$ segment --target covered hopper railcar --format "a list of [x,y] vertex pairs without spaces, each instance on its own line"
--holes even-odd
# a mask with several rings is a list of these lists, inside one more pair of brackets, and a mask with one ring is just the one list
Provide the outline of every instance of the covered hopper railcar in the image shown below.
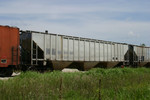
[[0,75],[8,76],[12,76],[11,75],[13,71],[13,67],[14,68],[20,64],[19,55],[20,55],[19,50],[19,44],[20,46],[19,39],[20,41],[19,34],[19,29],[14,27],[4,26],[0,26]]
[[107,41],[85,38],[55,34],[51,34],[47,32],[43,32],[27,31],[21,31],[21,43],[22,51],[24,55],[22,55],[23,57],[22,62],[27,65],[42,66],[40,67],[48,66],[52,69],[62,69],[67,67],[69,68],[73,68],[71,67],[77,68],[80,70],[87,70],[94,67],[104,67],[108,68],[109,67],[113,67],[119,65],[127,65],[136,66],[140,65],[143,66],[149,63],[150,61],[150,48],[146,47],[142,47],[123,43],[119,43]]
[[[130,56],[133,56],[133,61],[133,65],[138,66],[150,66],[150,47],[140,46],[133,46],[133,53],[130,54]],[[132,60],[132,59],[130,59],[130,63]]]

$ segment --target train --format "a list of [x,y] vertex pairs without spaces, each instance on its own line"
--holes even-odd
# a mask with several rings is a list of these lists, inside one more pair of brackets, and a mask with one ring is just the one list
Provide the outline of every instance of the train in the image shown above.
[[133,66],[131,67],[144,66],[149,67],[150,65],[150,47],[130,44],[125,43],[121,43],[101,40],[86,38],[72,36],[62,35],[58,34],[48,33],[48,31],[42,32],[33,31],[29,30],[23,31],[16,27],[4,26],[1,25],[0,28],[0,75],[7,76],[11,76],[12,74],[14,69],[21,68],[21,70],[33,69],[48,70],[48,69],[53,70],[61,70],[65,68],[76,68],[80,70],[88,70],[92,68],[98,67],[103,68],[112,68],[118,66]]

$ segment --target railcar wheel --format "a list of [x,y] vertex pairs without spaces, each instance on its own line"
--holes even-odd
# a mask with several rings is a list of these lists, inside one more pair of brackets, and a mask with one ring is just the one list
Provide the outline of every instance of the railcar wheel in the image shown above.
[[28,70],[28,66],[24,65],[21,66],[21,71],[26,72]]
[[12,68],[4,68],[0,69],[0,76],[5,77],[10,77],[11,76],[13,72]]
[[5,73],[5,76],[10,77],[13,73],[13,72],[12,68],[8,68]]

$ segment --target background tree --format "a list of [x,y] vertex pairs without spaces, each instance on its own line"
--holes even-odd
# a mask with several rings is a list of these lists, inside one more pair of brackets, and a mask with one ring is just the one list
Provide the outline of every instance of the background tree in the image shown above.
[[144,44],[140,44],[140,46],[144,47],[147,46],[143,43]]

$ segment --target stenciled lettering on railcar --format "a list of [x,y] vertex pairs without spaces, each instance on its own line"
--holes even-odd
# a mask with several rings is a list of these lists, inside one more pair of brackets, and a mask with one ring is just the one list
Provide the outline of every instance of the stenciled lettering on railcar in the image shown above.
[[46,48],[46,55],[49,55],[50,53],[50,48]]

